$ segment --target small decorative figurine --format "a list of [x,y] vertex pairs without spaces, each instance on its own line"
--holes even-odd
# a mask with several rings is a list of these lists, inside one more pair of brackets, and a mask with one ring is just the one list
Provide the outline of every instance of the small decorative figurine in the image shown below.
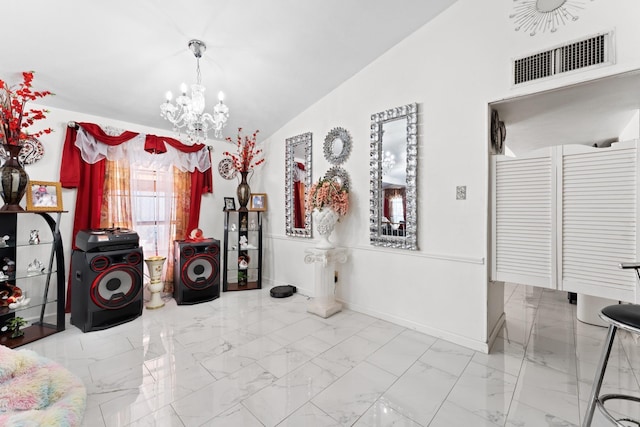
[[38,259],[34,259],[34,261],[28,265],[27,271],[29,275],[37,274],[42,273],[46,270],[43,264]]
[[31,230],[30,233],[29,244],[34,245],[36,245],[40,243],[39,230],[35,229],[33,230]]
[[242,270],[246,270],[248,268],[250,259],[248,255],[245,255],[243,254],[239,256],[238,263],[238,268]]
[[26,295],[23,293],[21,296],[14,298],[14,302],[10,302],[7,306],[11,309],[16,309],[20,307],[28,305],[30,301],[30,298],[26,298]]
[[7,245],[7,243],[6,243],[10,238],[10,236],[6,235],[0,238],[0,247],[6,247]]
[[230,231],[236,231],[236,224],[234,223],[232,223],[230,227]]
[[19,287],[9,283],[4,282],[0,284],[0,306],[5,307],[18,302],[22,296],[22,291]]
[[0,271],[0,282],[7,281],[9,278],[8,274],[7,276],[3,271]]
[[15,272],[15,261],[12,260],[8,257],[4,257],[3,260],[5,264],[2,268],[2,270],[6,273],[11,273]]
[[249,230],[256,230],[256,223],[254,219],[252,219],[249,226]]
[[243,217],[241,220],[240,230],[242,231],[246,231],[247,229],[247,218],[248,217],[244,216]]
[[247,236],[241,236],[239,241],[241,250],[252,249],[257,249],[256,247],[248,242],[248,240]]
[[199,242],[204,240],[202,229],[196,228],[190,232],[188,236],[185,240],[189,242]]

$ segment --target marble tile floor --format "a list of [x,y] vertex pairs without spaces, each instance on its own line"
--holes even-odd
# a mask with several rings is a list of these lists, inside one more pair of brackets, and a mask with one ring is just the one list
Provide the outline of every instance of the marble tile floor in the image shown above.
[[[576,306],[568,303],[566,293],[506,284],[505,289],[506,326],[489,356],[361,313],[345,310],[325,320],[306,312],[307,297],[297,294],[287,299],[271,299],[267,289],[223,294],[215,301],[189,306],[176,306],[172,299],[162,310],[145,310],[140,318],[108,330],[83,333],[71,324],[66,331],[22,347],[31,349],[64,365],[83,380],[89,393],[84,427],[146,426],[284,426],[288,427],[335,426],[580,426],[606,329],[576,321]],[[604,387],[605,392],[639,393],[640,351],[632,337],[624,336],[616,341]],[[639,413],[636,408],[619,408],[619,412]],[[603,425],[598,417],[593,425]]]

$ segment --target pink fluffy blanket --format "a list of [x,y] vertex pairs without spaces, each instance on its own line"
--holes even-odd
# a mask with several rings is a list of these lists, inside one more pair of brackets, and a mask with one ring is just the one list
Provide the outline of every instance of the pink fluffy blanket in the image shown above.
[[61,426],[79,426],[82,420],[86,403],[86,390],[83,384],[76,376],[60,365],[29,350],[12,350],[0,344],[0,426]]

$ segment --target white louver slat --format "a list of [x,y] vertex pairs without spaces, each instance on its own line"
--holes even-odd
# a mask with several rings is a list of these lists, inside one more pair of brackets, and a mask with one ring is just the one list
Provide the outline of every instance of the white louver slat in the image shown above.
[[574,292],[594,296],[638,303],[637,291],[639,287],[634,270],[619,270],[619,262],[640,262],[640,252],[637,236],[638,207],[637,186],[639,177],[637,141],[616,143],[611,148],[596,148],[585,146],[562,146],[550,148],[535,156],[512,158],[497,155],[493,160],[493,201],[492,280],[507,281]]
[[618,269],[619,262],[636,262],[637,176],[637,156],[635,144],[626,144],[620,148],[592,149],[564,147],[562,184],[561,253],[559,270],[561,274],[561,289],[606,298],[635,301],[636,278],[633,271]]
[[553,233],[552,218],[552,166],[550,152],[549,155],[514,159],[512,158],[498,157],[495,162],[494,211],[494,254],[492,267],[494,280],[507,281],[546,287],[555,287],[552,258]]

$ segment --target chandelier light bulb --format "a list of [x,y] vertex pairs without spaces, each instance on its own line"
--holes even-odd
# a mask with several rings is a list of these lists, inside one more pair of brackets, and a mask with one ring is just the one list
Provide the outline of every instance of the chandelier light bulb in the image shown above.
[[391,152],[387,151],[386,150],[383,154],[382,165],[382,171],[383,175],[387,175],[395,165],[396,164],[395,157]]
[[213,130],[216,138],[222,138],[222,130],[226,125],[229,114],[229,109],[224,103],[224,92],[218,92],[218,102],[211,113],[205,112],[205,88],[201,83],[201,76],[199,59],[206,50],[206,45],[200,40],[191,40],[188,45],[196,59],[196,84],[191,85],[191,91],[188,96],[188,84],[182,83],[180,87],[181,95],[176,98],[175,103],[172,103],[173,95],[168,91],[166,95],[166,101],[160,107],[161,116],[173,124],[173,130],[178,133],[178,138],[182,137],[181,131],[185,132],[188,141],[182,141],[188,144],[205,143],[208,137],[208,131]]

